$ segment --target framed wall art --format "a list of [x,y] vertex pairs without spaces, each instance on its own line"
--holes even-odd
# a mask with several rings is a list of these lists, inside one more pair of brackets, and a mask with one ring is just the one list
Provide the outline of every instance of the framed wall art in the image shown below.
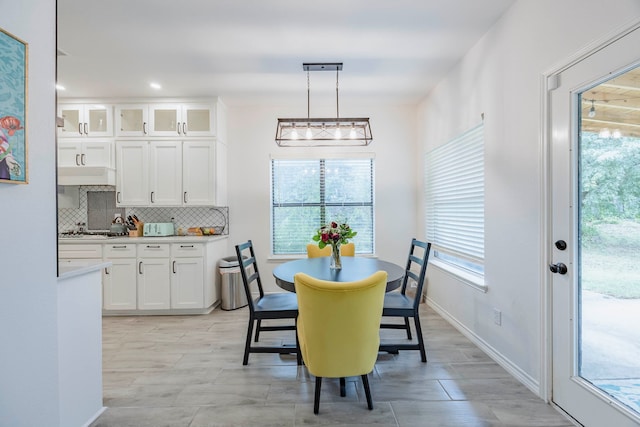
[[28,44],[0,28],[0,183],[24,184],[28,183],[26,122],[27,124],[27,74]]

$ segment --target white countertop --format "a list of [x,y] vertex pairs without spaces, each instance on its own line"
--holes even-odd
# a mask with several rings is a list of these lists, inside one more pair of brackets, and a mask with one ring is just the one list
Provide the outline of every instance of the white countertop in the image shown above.
[[112,264],[109,260],[104,262],[97,262],[93,264],[86,266],[82,267],[72,266],[66,266],[62,264],[59,264],[59,281],[68,279],[74,277],[87,274],[91,272],[98,271],[104,268],[111,266]]
[[79,237],[60,237],[58,241],[65,244],[109,243],[195,243],[206,243],[214,241],[227,239],[229,235],[197,236],[173,236],[153,237],[149,236],[143,237],[115,236],[116,237],[99,235],[83,235]]

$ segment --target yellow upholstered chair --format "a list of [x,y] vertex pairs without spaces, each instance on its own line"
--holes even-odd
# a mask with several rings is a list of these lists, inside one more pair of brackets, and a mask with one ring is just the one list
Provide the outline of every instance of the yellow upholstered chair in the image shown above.
[[308,258],[325,257],[331,256],[332,250],[330,245],[325,246],[323,249],[320,249],[317,244],[315,244],[309,243],[311,244],[307,244],[307,252]]
[[343,256],[355,256],[355,244],[352,242],[348,243],[347,243],[340,246],[340,255]]
[[387,279],[387,273],[380,270],[369,277],[359,281],[349,282],[336,282],[319,280],[302,273],[297,273],[294,278],[299,314],[297,323],[298,339],[303,361],[310,373],[316,377],[314,405],[314,413],[318,414],[322,378],[340,378],[341,396],[345,396],[345,377],[361,375],[369,409],[373,408],[367,375],[372,371],[377,358],[380,340],[379,331]]

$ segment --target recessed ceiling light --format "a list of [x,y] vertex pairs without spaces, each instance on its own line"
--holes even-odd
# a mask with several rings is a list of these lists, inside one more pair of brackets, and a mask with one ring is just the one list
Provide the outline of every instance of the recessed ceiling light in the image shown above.
[[59,90],[64,91],[66,88],[63,86],[59,84],[55,84],[57,85],[55,86],[56,90]]
[[160,84],[153,82],[151,82],[149,86],[154,89],[158,90],[162,88]]

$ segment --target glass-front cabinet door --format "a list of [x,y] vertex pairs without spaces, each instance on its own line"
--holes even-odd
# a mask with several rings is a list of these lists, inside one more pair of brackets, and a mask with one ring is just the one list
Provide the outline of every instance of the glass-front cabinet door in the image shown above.
[[150,133],[154,136],[213,136],[215,133],[215,106],[208,104],[152,104],[149,109],[150,127]]
[[64,121],[63,126],[58,128],[58,135],[62,137],[107,137],[113,135],[113,105],[91,104],[59,104],[57,113]]
[[149,123],[148,104],[128,104],[126,105],[116,105],[115,110],[116,132],[116,136],[145,136],[149,134]]

